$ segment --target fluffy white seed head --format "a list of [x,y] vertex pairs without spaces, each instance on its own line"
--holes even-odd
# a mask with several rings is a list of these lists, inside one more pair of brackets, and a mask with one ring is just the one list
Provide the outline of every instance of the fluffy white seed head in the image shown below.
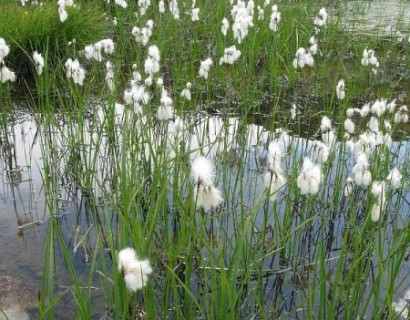
[[238,60],[241,55],[241,51],[237,50],[235,45],[234,45],[230,47],[229,47],[224,50],[224,55],[220,59],[219,65],[226,63],[227,64],[231,64],[231,65]]
[[191,175],[193,179],[195,184],[199,185],[203,185],[207,187],[212,186],[213,186],[214,171],[213,167],[212,162],[203,156],[200,156],[193,161],[191,168]]
[[125,248],[118,253],[118,270],[123,276],[127,287],[130,291],[134,292],[144,287],[147,283],[150,275],[153,271],[148,260],[139,260],[133,248]]
[[350,177],[349,176],[346,180],[346,182],[344,190],[344,196],[347,197],[351,195],[353,190],[354,184],[354,180]]
[[206,60],[201,61],[200,65],[199,76],[204,78],[207,79],[210,68],[211,67],[213,63],[211,58],[204,59]]
[[343,79],[340,79],[336,87],[336,93],[337,97],[339,100],[343,100],[344,99],[346,94],[345,91],[345,83]]
[[349,118],[347,118],[344,122],[344,128],[347,133],[352,134],[354,133],[355,129],[355,125],[353,121]]
[[206,211],[207,211],[220,205],[223,201],[223,199],[222,194],[220,190],[213,186],[206,187],[202,186],[196,186],[194,194],[197,202],[197,207],[201,207]]
[[224,17],[222,21],[221,31],[224,36],[226,36],[230,25],[228,20]]
[[8,81],[13,82],[16,80],[16,76],[14,71],[11,70],[4,65],[3,65],[0,71],[0,79],[2,83],[4,83]]
[[2,63],[4,62],[4,58],[8,55],[10,51],[10,47],[6,44],[6,42],[3,37],[2,39],[0,36],[0,63]]
[[389,173],[386,179],[390,184],[390,185],[393,189],[397,189],[401,188],[401,185],[402,175],[400,171],[397,167],[394,167]]
[[316,194],[319,190],[322,179],[322,174],[321,169],[319,165],[315,165],[309,158],[304,158],[302,169],[297,179],[297,185],[299,188],[302,195],[310,194],[311,195]]
[[287,181],[284,175],[283,176],[280,172],[274,171],[268,171],[265,175],[264,180],[265,183],[265,187],[270,195],[271,195],[270,200],[274,202],[277,198],[277,193],[287,182]]

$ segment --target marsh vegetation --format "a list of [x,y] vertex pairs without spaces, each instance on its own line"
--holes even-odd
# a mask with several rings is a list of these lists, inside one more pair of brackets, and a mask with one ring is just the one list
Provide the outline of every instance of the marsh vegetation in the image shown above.
[[312,1],[195,1],[58,1],[57,8],[54,2],[7,1],[0,10],[0,20],[10,22],[0,25],[0,101],[2,108],[0,123],[0,154],[4,204],[3,231],[0,242],[9,244],[0,267],[1,273],[27,277],[38,287],[38,299],[27,307],[33,316],[42,319],[305,319],[392,319],[407,318],[410,199],[409,186],[410,166],[408,111],[410,28],[403,19],[394,22],[387,33],[362,33],[344,22],[345,11],[367,12],[367,1],[346,2]]

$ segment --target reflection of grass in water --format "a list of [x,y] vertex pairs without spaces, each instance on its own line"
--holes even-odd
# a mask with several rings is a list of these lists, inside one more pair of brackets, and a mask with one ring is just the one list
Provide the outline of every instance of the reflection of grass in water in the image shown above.
[[[36,77],[33,108],[44,111],[38,127],[42,149],[44,186],[50,219],[45,251],[43,279],[39,304],[41,318],[53,318],[54,308],[65,295],[73,295],[78,318],[91,318],[93,286],[99,284],[112,318],[132,318],[144,311],[148,318],[183,318],[228,319],[249,318],[255,315],[269,318],[290,317],[302,312],[304,317],[333,319],[343,318],[394,316],[391,308],[409,239],[402,230],[408,227],[400,214],[404,191],[388,194],[389,201],[380,221],[374,224],[370,218],[371,207],[376,201],[367,188],[357,187],[351,198],[343,197],[345,181],[353,163],[343,145],[337,147],[324,167],[324,182],[318,194],[313,196],[301,196],[296,183],[302,159],[312,150],[307,141],[295,139],[287,151],[284,164],[288,184],[279,193],[278,202],[270,202],[261,182],[267,168],[262,159],[268,141],[262,134],[255,139],[260,152],[250,151],[247,145],[250,121],[246,116],[259,111],[269,115],[269,142],[274,138],[273,129],[289,125],[297,134],[306,128],[298,123],[303,119],[308,123],[308,132],[316,132],[319,126],[315,121],[325,115],[334,118],[338,133],[342,135],[346,109],[363,100],[373,99],[381,94],[390,98],[395,90],[405,88],[406,78],[396,82],[397,88],[390,88],[388,71],[381,75],[386,59],[400,59],[404,54],[385,40],[357,36],[351,41],[350,35],[340,30],[338,21],[331,23],[318,34],[320,54],[315,57],[315,68],[296,70],[292,67],[293,56],[299,46],[306,46],[313,31],[312,21],[318,8],[311,4],[278,6],[284,17],[276,34],[267,29],[267,21],[257,22],[243,43],[237,46],[243,53],[234,66],[217,66],[224,48],[234,43],[231,34],[225,39],[220,33],[220,20],[229,13],[227,5],[219,1],[208,11],[201,7],[202,19],[208,23],[193,23],[184,15],[176,22],[169,14],[159,15],[153,6],[146,15],[135,19],[133,3],[129,11],[107,5],[107,14],[111,20],[115,15],[119,24],[111,30],[117,47],[114,57],[116,90],[111,95],[105,83],[104,66],[97,62],[87,62],[76,49],[63,46],[63,56],[78,57],[87,71],[85,85],[81,87],[65,79],[64,60],[45,70],[46,78]],[[120,100],[134,62],[142,74],[147,50],[131,38],[130,31],[134,25],[143,26],[149,18],[154,18],[155,26],[151,42],[157,44],[161,52],[161,70],[166,88],[173,94],[174,107],[185,123],[181,136],[167,134],[172,123],[161,123],[154,119],[161,93],[155,85],[148,90],[153,99],[144,108],[145,116],[136,115],[128,105],[121,115],[115,114],[115,102]],[[190,157],[195,151],[188,145],[195,133],[203,149],[215,147],[216,184],[226,199],[223,207],[204,214],[197,210],[190,175]],[[126,292],[123,278],[117,269],[116,252],[127,246],[133,246],[140,256],[150,258],[155,273],[146,288],[134,294]],[[94,224],[92,241],[83,236],[81,245],[66,242],[58,215],[60,194],[80,196],[87,210],[79,210],[78,219],[86,219],[86,226]],[[237,126],[225,118],[201,123],[204,118],[184,111],[206,108],[216,96],[225,114],[233,108],[243,116]],[[371,155],[370,168],[374,179],[384,179],[397,160],[392,152],[382,146]],[[61,254],[73,284],[65,291],[58,293],[55,287],[55,258]],[[375,48],[381,64],[379,77],[359,64],[365,46]],[[207,81],[197,77],[199,61],[211,55],[215,61]],[[85,280],[75,266],[75,261],[79,254],[87,254],[91,259]],[[337,102],[334,88],[340,78],[346,79],[347,99]],[[193,101],[184,101],[178,96],[188,80],[193,83]],[[288,111],[292,103],[298,104],[299,116],[291,123]],[[208,140],[218,122],[225,130]],[[262,66],[254,66],[260,58],[267,60]],[[218,150],[215,140],[225,142]],[[270,101],[269,105],[260,106],[264,99]]]
[[[286,291],[297,290],[303,294],[294,296],[292,302],[299,308],[311,303],[312,309],[303,311],[316,317],[319,308],[331,316],[339,312],[347,316],[366,312],[366,299],[375,298],[387,289],[391,298],[395,287],[389,289],[382,285],[384,277],[396,277],[393,271],[384,271],[401,265],[407,241],[403,233],[394,231],[401,228],[400,215],[385,217],[386,221],[375,225],[369,218],[370,207],[374,199],[365,189],[360,189],[351,199],[342,196],[346,171],[343,149],[337,150],[337,156],[326,170],[326,183],[316,197],[299,197],[295,181],[298,170],[298,155],[295,149],[290,150],[289,159],[295,157],[295,162],[287,164],[289,183],[278,204],[268,202],[265,194],[248,184],[257,180],[261,173],[249,171],[249,158],[244,149],[238,151],[242,160],[232,167],[231,155],[223,153],[217,156],[218,182],[226,199],[224,208],[203,216],[196,211],[189,180],[189,168],[184,153],[169,160],[164,143],[165,136],[153,135],[151,131],[156,127],[161,133],[161,125],[148,122],[137,131],[135,115],[128,115],[120,131],[114,132],[118,145],[108,146],[108,137],[101,138],[100,152],[107,158],[99,164],[97,152],[81,141],[89,135],[73,129],[71,124],[56,130],[66,133],[69,143],[56,153],[63,154],[74,149],[85,155],[75,177],[77,185],[93,186],[93,192],[87,194],[92,222],[96,225],[97,244],[90,247],[93,267],[102,272],[101,284],[106,292],[107,302],[111,304],[114,317],[119,317],[125,312],[136,312],[142,307],[146,313],[181,315],[203,313],[206,318],[215,313],[224,317],[253,314],[256,303],[261,314],[286,315],[285,309],[268,311],[268,301],[275,300],[278,307],[289,308]],[[115,251],[130,244],[136,247],[137,251],[151,258],[157,274],[137,297],[126,294],[122,277],[115,270]],[[375,157],[372,166],[375,179],[384,177],[390,167],[390,161],[380,161],[382,150]],[[401,202],[398,198],[387,207],[386,212],[399,213]],[[157,290],[161,290],[168,297],[176,300],[174,309],[169,312],[167,303]],[[327,306],[334,299],[355,305],[355,310],[337,305]],[[80,290],[74,294],[88,302],[90,291]],[[104,258],[103,247],[108,247],[114,267]],[[111,168],[100,177],[98,167],[106,168],[111,163]],[[150,156],[146,155],[145,142],[150,141]],[[277,284],[277,273],[285,279],[281,286]],[[236,138],[240,142],[248,132],[244,131]],[[103,207],[97,198],[102,188]],[[58,171],[64,168],[64,162],[58,162]],[[269,290],[272,285],[278,288],[275,294]],[[192,133],[186,133],[185,141],[189,141]],[[372,282],[370,287],[365,281],[369,276]],[[79,281],[76,275],[72,274],[74,280]],[[384,246],[383,242],[395,245]],[[67,253],[64,259],[71,259]],[[397,250],[401,252],[398,259]]]

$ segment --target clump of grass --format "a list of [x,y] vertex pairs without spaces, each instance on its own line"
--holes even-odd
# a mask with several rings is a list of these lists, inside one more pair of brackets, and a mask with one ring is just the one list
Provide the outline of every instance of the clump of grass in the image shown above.
[[0,11],[0,19],[2,22],[0,26],[0,36],[5,39],[10,46],[10,53],[7,59],[8,65],[18,74],[18,78],[28,78],[35,72],[31,58],[33,51],[37,50],[43,54],[48,56],[48,62],[50,66],[54,66],[60,63],[62,58],[67,55],[69,41],[75,41],[74,47],[82,47],[87,44],[107,35],[109,30],[101,8],[92,3],[87,2],[79,3],[77,7],[67,8],[68,14],[68,19],[63,23],[60,21],[55,2],[45,2],[40,6],[28,5],[23,7],[16,1],[4,4]]

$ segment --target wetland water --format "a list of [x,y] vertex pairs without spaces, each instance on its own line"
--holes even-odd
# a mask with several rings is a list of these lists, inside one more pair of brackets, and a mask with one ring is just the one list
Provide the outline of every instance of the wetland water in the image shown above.
[[345,14],[343,22],[347,30],[356,32],[380,35],[394,36],[397,31],[405,32],[404,42],[407,40],[409,35],[406,33],[409,29],[410,13],[410,1],[394,0],[391,1],[375,0],[373,1],[347,1]]
[[[107,154],[107,139],[97,140],[92,121],[86,121],[82,127],[65,121],[64,116],[56,114],[53,121],[46,120],[41,114],[34,115],[21,112],[9,117],[1,133],[1,169],[0,254],[2,261],[0,268],[3,284],[2,300],[3,308],[9,312],[26,311],[35,318],[36,312],[36,300],[41,282],[46,234],[50,215],[57,217],[66,243],[71,252],[77,271],[85,276],[90,271],[89,258],[95,244],[95,232],[92,215],[87,212],[84,195],[72,174],[74,170],[72,148],[68,146],[68,140],[84,149],[91,158],[96,159],[97,177],[101,184],[95,183],[93,191],[95,198],[105,201],[99,186],[112,178],[109,168],[110,160]],[[221,152],[229,152],[228,186],[236,184],[239,161],[245,166],[241,180],[243,190],[242,205],[250,208],[264,191],[264,174],[266,170],[267,144],[278,135],[258,125],[249,125],[241,129],[241,120],[235,117],[200,115],[187,117],[196,125],[190,128],[192,134],[187,143],[191,158],[197,153],[196,149],[200,144],[204,153],[212,157]],[[288,310],[295,301],[295,293],[300,285],[291,280],[293,272],[307,264],[314,255],[315,241],[320,241],[318,233],[309,236],[307,232],[292,240],[301,246],[295,261],[283,265],[277,261],[266,261],[265,267],[289,269],[281,277],[281,282],[274,274],[267,278],[267,286],[282,286],[283,281],[289,281],[281,298],[288,301]],[[337,258],[345,222],[343,213],[350,207],[344,201],[326,225],[331,240],[328,245],[329,273],[332,269],[332,261]],[[296,150],[285,163],[286,171],[299,166],[301,157],[314,154],[315,141],[289,135],[282,135],[282,141],[287,149],[292,148]],[[61,293],[71,284],[61,253],[55,257],[56,291]],[[404,225],[410,213],[410,195],[407,189],[395,197],[401,208],[390,207],[400,214],[399,221]],[[410,148],[408,143],[394,143],[391,147],[391,152],[396,155],[395,162],[399,167],[409,160]],[[73,303],[65,294],[66,303],[60,303],[55,311],[59,319],[71,319]],[[104,315],[103,297],[96,282],[94,290],[94,318]],[[335,146],[336,163],[339,157],[344,157],[347,169],[355,163],[343,143],[337,142]],[[255,219],[254,230],[258,232],[268,225],[272,226],[275,222],[273,216],[264,222],[264,213],[262,209]],[[286,211],[286,188],[279,192],[276,210],[281,217]],[[234,234],[235,215],[223,217],[220,223],[226,223],[228,236]],[[121,132],[122,121],[127,117],[120,105],[116,105],[117,135]],[[226,210],[234,212],[237,205],[237,197],[226,198]],[[325,177],[330,187],[336,177],[336,169],[332,169]],[[149,135],[157,138],[164,132],[159,124]],[[46,185],[51,179],[53,183],[52,192],[45,195]],[[278,299],[277,291],[271,289],[266,298]],[[326,198],[331,198],[334,192],[331,187],[325,188]],[[385,238],[388,242],[394,230],[386,228]],[[310,230],[323,228],[318,218]],[[55,167],[47,178],[45,167],[51,165]],[[404,262],[402,274],[408,273],[408,265]],[[301,245],[309,237],[311,246]],[[54,152],[58,156],[50,160],[49,155]],[[100,121],[103,121],[103,112],[99,108]],[[98,140],[101,148],[93,150]],[[246,147],[241,155],[239,145]],[[356,195],[359,202],[362,195]],[[19,297],[13,304],[13,297]],[[400,196],[406,201],[398,201]],[[172,204],[172,192],[169,200]],[[318,204],[319,212],[322,205]],[[50,206],[51,201],[56,206]],[[273,206],[271,201],[267,206]]]

